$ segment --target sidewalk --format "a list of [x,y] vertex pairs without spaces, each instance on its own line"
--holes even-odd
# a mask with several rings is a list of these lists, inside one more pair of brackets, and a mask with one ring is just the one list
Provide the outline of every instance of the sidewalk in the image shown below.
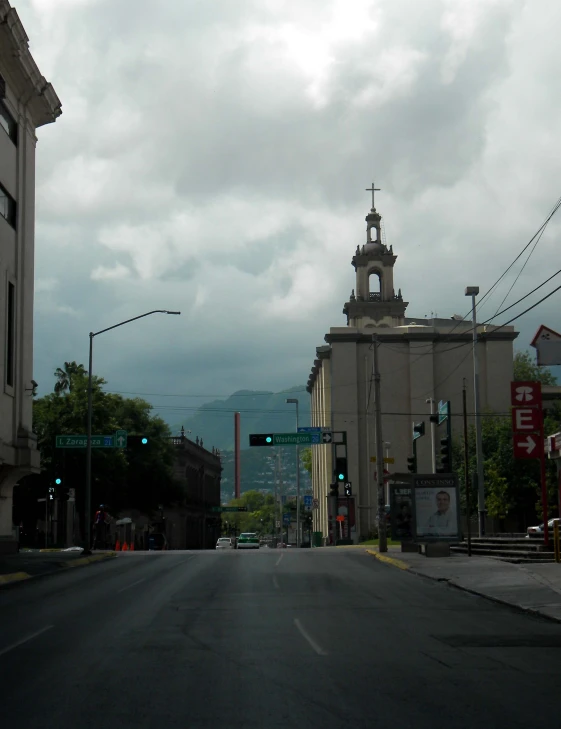
[[78,567],[115,557],[116,552],[96,552],[90,556],[83,557],[81,551],[64,552],[60,551],[21,551],[17,554],[11,555],[0,555],[0,588],[7,585],[55,573],[73,567]]
[[376,547],[364,548],[367,553],[384,563],[434,580],[444,582],[463,590],[531,613],[536,614],[561,622],[561,564],[512,564],[488,557],[453,554],[449,557],[439,558],[428,558],[420,554],[400,552],[400,547],[389,547],[387,553],[381,554]]

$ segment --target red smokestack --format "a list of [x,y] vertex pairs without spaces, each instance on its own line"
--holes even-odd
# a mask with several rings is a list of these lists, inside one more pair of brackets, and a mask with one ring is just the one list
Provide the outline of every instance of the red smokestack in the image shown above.
[[240,470],[240,413],[236,412],[234,416],[235,432],[235,498],[240,498],[241,493]]

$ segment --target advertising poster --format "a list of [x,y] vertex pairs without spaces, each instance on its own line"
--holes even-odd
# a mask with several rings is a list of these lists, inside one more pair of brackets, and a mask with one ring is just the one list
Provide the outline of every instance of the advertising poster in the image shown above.
[[441,477],[435,475],[419,476],[414,477],[413,507],[414,511],[415,537],[419,539],[442,540],[455,541],[460,539],[458,487],[456,477],[445,475]]
[[414,537],[413,511],[412,496],[413,490],[411,486],[406,484],[391,485],[390,495],[391,535],[392,540],[397,541],[411,541]]

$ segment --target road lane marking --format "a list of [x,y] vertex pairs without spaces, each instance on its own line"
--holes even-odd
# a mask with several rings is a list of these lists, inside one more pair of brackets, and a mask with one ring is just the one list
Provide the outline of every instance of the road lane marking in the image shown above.
[[329,654],[322,649],[319,645],[308,633],[302,625],[298,619],[294,619],[294,623],[296,627],[309,644],[317,654],[322,656],[326,656]]
[[5,648],[0,650],[0,656],[1,656],[16,648],[37,637],[48,630],[52,629],[55,626],[49,625],[38,631],[32,634],[27,636]]
[[273,584],[276,589],[280,589],[280,588],[276,575],[274,575],[273,578]]
[[133,587],[145,581],[146,579],[147,578],[143,578],[141,579],[136,581],[124,587],[117,591],[117,593],[120,593]]
[[282,553],[277,561],[275,565],[275,567],[279,565],[284,555],[284,553]]

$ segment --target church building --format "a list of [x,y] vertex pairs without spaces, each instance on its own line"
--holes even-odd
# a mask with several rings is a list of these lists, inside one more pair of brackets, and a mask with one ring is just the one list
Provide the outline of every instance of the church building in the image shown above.
[[[388,475],[407,472],[407,458],[412,455],[413,423],[425,422],[425,435],[417,440],[418,472],[431,473],[438,462],[440,439],[446,436],[445,426],[430,426],[429,417],[441,401],[449,401],[453,438],[463,432],[462,391],[466,383],[469,423],[473,425],[473,329],[471,321],[454,315],[447,319],[405,316],[408,306],[399,287],[395,288],[394,269],[398,257],[383,238],[382,219],[374,204],[374,188],[372,207],[366,218],[366,241],[357,247],[351,262],[355,272],[355,287],[343,308],[348,325],[332,327],[325,336],[326,344],[318,347],[307,385],[311,398],[312,426],[322,426],[336,433],[346,432],[348,478],[352,486],[352,497],[348,501],[340,489],[339,514],[347,514],[347,504],[351,515],[351,538],[356,542],[369,536],[376,527],[378,488],[374,458],[376,451],[373,347],[377,345],[381,387],[382,435]],[[510,408],[510,383],[513,373],[513,341],[518,336],[513,327],[486,324],[477,326],[481,412],[508,413]],[[334,445],[312,446],[312,483],[318,508],[314,510],[314,530],[321,532],[328,544],[340,536],[339,525],[328,512],[328,496],[334,477]]]

